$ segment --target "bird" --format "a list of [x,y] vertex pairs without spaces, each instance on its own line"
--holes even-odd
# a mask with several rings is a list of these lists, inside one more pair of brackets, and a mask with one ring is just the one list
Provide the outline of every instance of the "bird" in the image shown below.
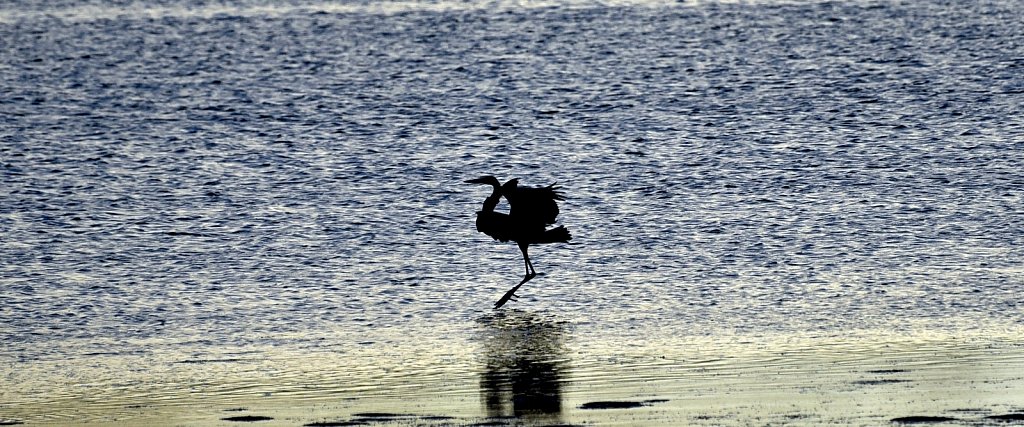
[[[528,254],[528,247],[532,244],[563,243],[571,241],[572,235],[564,225],[550,229],[546,226],[554,224],[559,213],[557,202],[565,200],[555,183],[544,187],[519,187],[517,177],[502,184],[495,176],[483,176],[479,178],[464,181],[467,183],[492,185],[492,193],[485,199],[481,210],[477,212],[476,224],[477,230],[501,242],[515,241],[523,255],[526,272],[522,281],[510,290],[494,305],[498,309],[515,296],[515,292],[524,284],[537,275]],[[494,211],[503,195],[508,202],[510,209],[508,214]]]

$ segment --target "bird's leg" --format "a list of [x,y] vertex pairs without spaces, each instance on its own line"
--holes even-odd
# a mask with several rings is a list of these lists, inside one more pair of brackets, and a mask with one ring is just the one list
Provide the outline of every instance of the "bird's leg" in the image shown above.
[[514,300],[518,297],[514,294],[521,286],[536,276],[536,273],[529,259],[527,250],[528,244],[518,244],[523,254],[526,270],[526,274],[520,283],[509,290],[499,299],[494,308],[496,309],[501,307],[510,300]]
[[524,283],[529,280],[536,276],[536,273],[529,258],[528,253],[528,244],[519,243],[519,247],[523,255],[526,269],[526,274],[522,283]]

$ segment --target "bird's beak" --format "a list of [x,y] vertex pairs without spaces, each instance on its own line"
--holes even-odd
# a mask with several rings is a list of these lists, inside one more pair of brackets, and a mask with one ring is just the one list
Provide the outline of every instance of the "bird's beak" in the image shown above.
[[472,179],[470,180],[466,180],[465,183],[478,184],[484,184],[488,182],[484,179],[486,178],[481,177],[481,178]]

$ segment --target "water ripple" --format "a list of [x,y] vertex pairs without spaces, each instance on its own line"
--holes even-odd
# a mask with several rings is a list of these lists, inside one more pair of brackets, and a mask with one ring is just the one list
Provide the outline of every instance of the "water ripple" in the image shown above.
[[[966,5],[940,0],[913,2],[732,2],[499,5],[406,2],[393,4],[214,2],[192,8],[157,0],[110,6],[88,1],[28,2],[0,10],[0,109],[0,329],[5,339],[0,359],[23,363],[102,353],[133,354],[153,342],[200,353],[247,346],[315,347],[323,342],[382,342],[402,337],[467,339],[497,297],[520,278],[521,258],[513,246],[494,243],[472,228],[483,190],[460,183],[475,176],[521,177],[525,186],[560,182],[568,196],[559,219],[575,235],[572,244],[537,248],[532,254],[541,276],[522,289],[519,307],[571,318],[570,345],[586,345],[585,337],[725,337],[814,334],[832,336],[858,331],[901,334],[937,333],[978,337],[1019,330],[1024,322],[1018,301],[1024,255],[1022,124],[1024,39],[1019,1],[992,1]],[[224,394],[255,391],[259,384],[235,383]],[[440,382],[446,373],[425,369],[423,383]]]

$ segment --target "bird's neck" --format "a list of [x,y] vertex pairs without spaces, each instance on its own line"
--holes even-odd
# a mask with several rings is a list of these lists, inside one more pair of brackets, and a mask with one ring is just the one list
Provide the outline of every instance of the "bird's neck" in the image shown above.
[[482,212],[492,212],[497,206],[500,200],[501,195],[499,191],[495,191],[492,195],[485,199],[483,205]]

